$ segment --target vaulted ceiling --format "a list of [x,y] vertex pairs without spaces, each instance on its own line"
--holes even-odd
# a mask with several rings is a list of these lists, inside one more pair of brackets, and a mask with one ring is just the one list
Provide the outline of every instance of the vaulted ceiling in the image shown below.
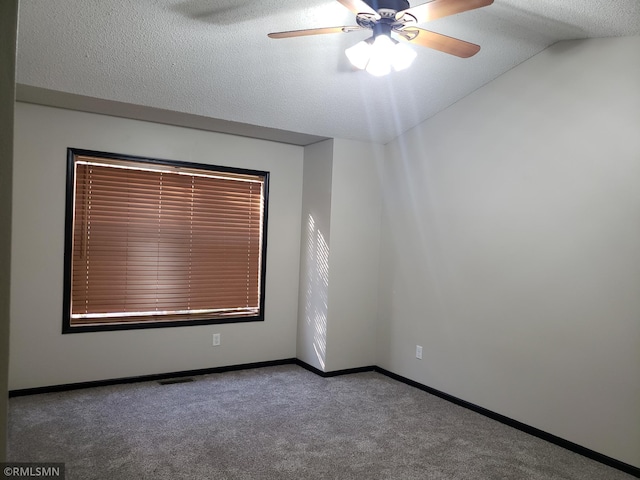
[[420,27],[481,45],[478,55],[464,59],[414,45],[418,55],[410,69],[377,78],[351,67],[343,50],[370,36],[368,31],[272,40],[266,36],[269,32],[355,24],[353,14],[336,0],[20,0],[17,76],[19,99],[47,103],[47,97],[54,104],[99,105],[108,114],[110,105],[120,105],[120,113],[142,107],[160,116],[181,115],[174,123],[187,123],[195,118],[212,130],[252,129],[302,133],[294,143],[309,143],[321,137],[336,137],[386,143],[559,40],[595,37],[640,35],[640,0],[495,0],[493,5],[428,22]]

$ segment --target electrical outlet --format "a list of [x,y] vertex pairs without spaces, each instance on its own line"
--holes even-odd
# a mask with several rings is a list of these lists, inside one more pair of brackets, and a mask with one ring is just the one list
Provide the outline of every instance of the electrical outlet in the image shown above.
[[214,333],[213,336],[213,346],[219,346],[221,343],[221,335],[218,333]]
[[423,347],[419,345],[416,345],[416,358],[418,359],[422,359],[422,349]]

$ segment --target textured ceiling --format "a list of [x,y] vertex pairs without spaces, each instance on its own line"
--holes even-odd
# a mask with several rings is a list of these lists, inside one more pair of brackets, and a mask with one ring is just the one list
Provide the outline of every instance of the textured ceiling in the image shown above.
[[267,37],[268,32],[354,24],[354,15],[335,0],[26,0],[20,0],[17,83],[25,86],[185,114],[323,137],[337,137],[385,143],[559,40],[593,37],[640,35],[640,0],[497,0],[490,6],[430,22],[419,26],[481,45],[481,51],[473,58],[463,59],[413,45],[419,56],[410,69],[379,78],[351,69],[343,50],[371,35],[368,31],[273,40]]

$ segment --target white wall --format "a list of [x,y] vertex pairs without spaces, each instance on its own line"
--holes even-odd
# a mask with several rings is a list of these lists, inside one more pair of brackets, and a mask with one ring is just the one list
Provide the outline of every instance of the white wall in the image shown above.
[[298,358],[311,365],[326,372],[374,365],[377,315],[378,267],[380,229],[381,195],[379,175],[384,150],[382,146],[341,139],[333,139],[305,147],[300,289],[298,332]]
[[[640,466],[640,52],[640,37],[565,42],[554,45],[388,145],[385,180],[381,275],[381,318],[385,321],[378,343],[379,366],[635,466]],[[424,346],[424,360],[415,359],[415,344]]]
[[13,127],[15,87],[16,34],[17,30],[18,0],[0,2],[0,126],[0,192],[0,353],[0,463],[6,458],[7,435],[7,400],[9,353],[10,285],[11,236],[12,173],[13,157]]
[[375,346],[377,322],[381,196],[379,173],[385,149],[379,145],[341,139],[334,139],[331,208],[331,241],[329,283],[329,318],[327,334],[327,371],[331,371],[375,365]]
[[[301,147],[202,131],[40,106],[18,103],[16,107],[15,163],[14,167],[11,320],[9,389],[16,389],[231,365],[295,357],[299,266],[303,152]],[[61,335],[62,315],[66,147],[72,147],[135,155],[265,170],[271,172],[270,182],[265,321],[248,323]],[[215,348],[211,346],[213,332],[222,333],[222,345]]]
[[326,371],[327,343],[328,300],[331,208],[333,156],[333,140],[327,140],[305,147],[304,155],[301,246],[298,329],[297,334],[297,358],[314,367]]

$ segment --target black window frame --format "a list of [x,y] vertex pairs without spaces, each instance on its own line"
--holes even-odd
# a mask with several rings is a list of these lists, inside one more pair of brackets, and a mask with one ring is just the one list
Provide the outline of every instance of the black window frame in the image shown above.
[[[270,172],[259,170],[180,161],[98,151],[68,147],[67,153],[66,191],[65,206],[65,221],[63,315],[62,334],[90,332],[182,327],[201,325],[210,325],[265,321],[267,246],[267,238]],[[262,237],[260,271],[260,288],[259,311],[257,315],[226,318],[196,319],[171,321],[113,323],[109,324],[77,325],[71,325],[71,309],[72,267],[74,216],[75,160],[76,156],[85,156],[98,157],[110,160],[115,160],[173,167],[179,167],[214,172],[260,176],[264,177],[263,188],[263,202]]]

